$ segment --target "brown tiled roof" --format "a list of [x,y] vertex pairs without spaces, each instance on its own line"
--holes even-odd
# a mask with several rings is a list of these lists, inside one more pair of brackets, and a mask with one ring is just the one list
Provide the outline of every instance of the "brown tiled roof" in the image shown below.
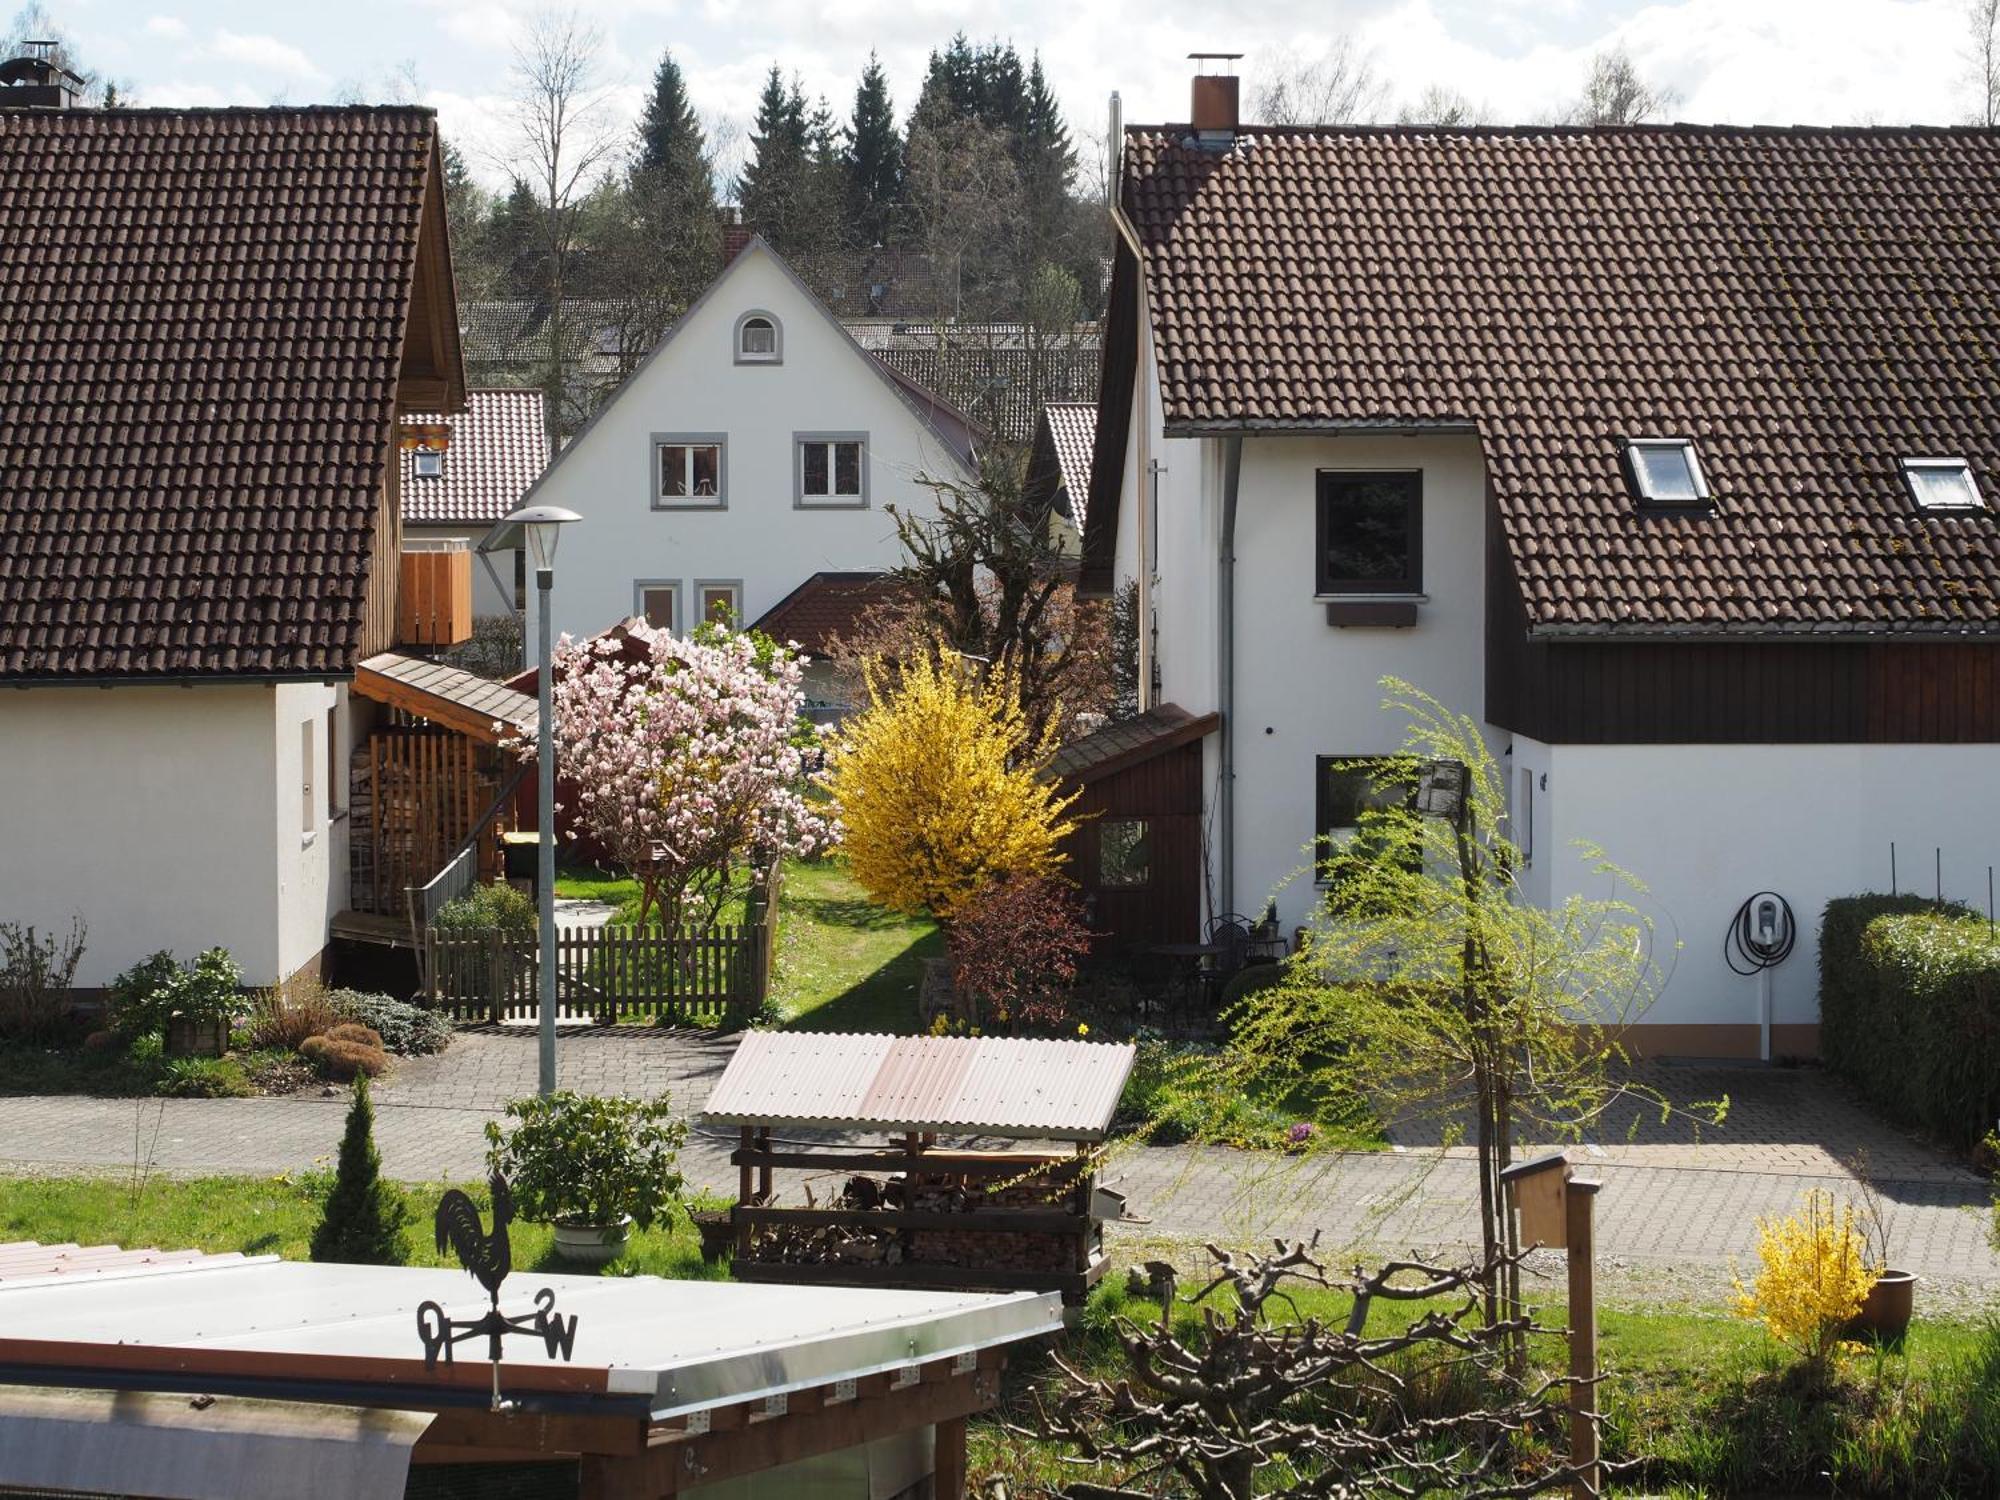
[[391,424],[435,132],[432,114],[409,107],[232,110],[0,112],[0,678],[340,675],[353,669],[375,519],[390,453]]
[[835,639],[853,637],[866,611],[877,605],[893,601],[904,592],[904,587],[892,574],[881,572],[826,572],[816,572],[759,618],[752,626],[780,642],[795,642],[808,656],[824,655]]
[[991,342],[975,329],[971,334],[945,341],[899,337],[887,342],[869,337],[870,353],[892,370],[943,397],[1005,442],[1024,444],[1031,442],[1042,402],[1052,399],[1093,399],[1097,392],[1101,353],[1095,328],[1074,339],[1039,349],[1017,342]]
[[449,446],[443,457],[441,474],[428,478],[416,475],[414,450],[403,450],[401,480],[403,522],[413,525],[460,524],[491,525],[515,510],[548,461],[543,395],[539,390],[477,389],[467,391],[468,409],[457,415],[407,416],[408,424],[447,424],[452,431]]
[[1108,725],[1063,746],[1050,761],[1049,771],[1054,778],[1077,783],[1090,782],[1204,737],[1220,725],[1220,714],[1194,715],[1177,704],[1164,703],[1134,717]]
[[[1181,127],[1141,128],[1127,135],[1121,194],[1145,252],[1147,291],[1167,430],[1464,424],[1480,433],[1503,532],[1532,625],[1545,628],[2000,629],[2000,365],[2000,132],[1975,129],[1757,129],[1679,126],[1622,128],[1253,130],[1223,153],[1196,148]],[[1692,436],[1716,500],[1712,514],[1640,514],[1621,471],[1621,435]],[[1970,459],[1990,507],[1967,515],[1917,514],[1897,470],[1902,455],[1955,455]]]

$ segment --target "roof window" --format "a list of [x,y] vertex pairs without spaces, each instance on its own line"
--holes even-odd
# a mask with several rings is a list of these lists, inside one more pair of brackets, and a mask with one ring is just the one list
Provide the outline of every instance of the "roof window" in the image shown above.
[[414,452],[414,473],[417,478],[436,478],[442,475],[443,452],[437,449],[421,448]]
[[1983,509],[1984,501],[1968,461],[1955,457],[1915,457],[1903,459],[1901,465],[1905,480],[1918,507],[1926,511]]
[[1705,504],[1709,499],[1709,492],[1693,442],[1685,438],[1635,438],[1625,441],[1632,481],[1640,499],[1649,504],[1687,506]]

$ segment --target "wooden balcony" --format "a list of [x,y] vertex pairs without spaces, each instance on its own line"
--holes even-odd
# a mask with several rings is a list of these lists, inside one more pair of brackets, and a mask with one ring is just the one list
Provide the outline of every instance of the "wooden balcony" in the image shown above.
[[400,560],[397,639],[400,646],[449,647],[470,639],[472,632],[472,565],[470,548],[461,543],[403,550]]

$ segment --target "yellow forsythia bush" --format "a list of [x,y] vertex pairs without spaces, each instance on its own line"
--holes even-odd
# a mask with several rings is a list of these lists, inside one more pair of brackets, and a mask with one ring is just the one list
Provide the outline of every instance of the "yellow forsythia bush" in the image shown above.
[[1041,775],[1052,745],[1031,742],[1012,684],[1000,674],[980,682],[947,651],[936,661],[911,661],[891,678],[875,663],[866,668],[869,707],[849,719],[829,752],[825,780],[837,805],[850,871],[875,900],[897,911],[948,919],[996,877],[1046,877],[1063,862],[1058,843],[1076,824],[1064,815],[1074,801]]
[[1751,1288],[1737,1280],[1738,1316],[1763,1322],[1771,1336],[1809,1362],[1824,1363],[1834,1353],[1846,1324],[1858,1313],[1877,1276],[1865,1261],[1865,1237],[1856,1229],[1854,1210],[1821,1190],[1812,1190],[1799,1212],[1778,1220],[1758,1220],[1760,1272]]

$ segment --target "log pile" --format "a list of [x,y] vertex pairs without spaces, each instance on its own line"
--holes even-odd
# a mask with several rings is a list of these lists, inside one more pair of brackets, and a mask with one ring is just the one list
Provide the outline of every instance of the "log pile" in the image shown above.
[[[970,1227],[950,1230],[921,1229],[910,1232],[910,1258],[913,1262],[1014,1271],[1063,1271],[1073,1266],[1077,1250],[1071,1237],[1044,1232]],[[912,1210],[965,1215],[970,1226],[984,1213],[1063,1211],[1072,1192],[1063,1185],[1040,1177],[995,1187],[971,1187],[957,1174],[912,1174],[903,1191]]]

